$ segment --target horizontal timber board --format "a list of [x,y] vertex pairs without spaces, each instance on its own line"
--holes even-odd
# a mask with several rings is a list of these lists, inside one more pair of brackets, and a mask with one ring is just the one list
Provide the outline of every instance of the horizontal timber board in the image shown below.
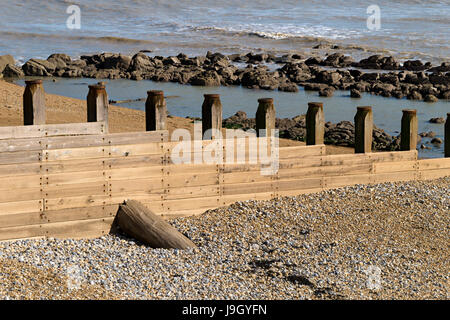
[[50,211],[43,211],[42,216],[43,222],[48,223],[60,222],[81,220],[96,219],[108,217],[115,217],[118,211],[119,206],[120,205],[117,204],[113,205],[73,208]]
[[418,172],[420,181],[421,180],[426,180],[435,179],[439,178],[446,177],[450,176],[450,168],[445,168],[445,169],[425,170],[419,170]]
[[25,126],[16,126],[0,127],[0,139],[9,139],[32,138],[66,135],[85,135],[106,133],[107,129],[105,122],[88,122],[86,123],[78,123],[56,124],[35,125]]
[[430,159],[418,160],[418,169],[421,170],[427,170],[442,169],[446,169],[450,168],[450,158],[439,158],[435,159]]
[[43,199],[39,199],[41,200],[34,200],[20,201],[14,202],[0,203],[0,213],[11,214],[17,213],[38,212],[43,211]]
[[82,195],[84,196],[69,197],[65,197],[50,199],[45,199],[45,203],[44,210],[47,211],[73,208],[93,206],[99,206],[106,205],[110,204],[110,196],[104,195]]
[[107,234],[111,229],[112,224],[114,220],[114,217],[105,217],[107,218],[72,221],[70,221],[22,226],[16,227],[0,228],[0,240],[18,239],[40,237],[67,238],[73,238],[73,239],[98,237]]

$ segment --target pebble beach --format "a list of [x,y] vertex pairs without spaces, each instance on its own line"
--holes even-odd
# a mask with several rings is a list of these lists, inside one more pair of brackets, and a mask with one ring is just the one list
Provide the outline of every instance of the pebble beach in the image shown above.
[[75,240],[42,239],[0,242],[0,299],[300,299],[448,299],[450,286],[449,273],[450,177],[428,181],[359,185],[312,194],[280,198],[267,201],[244,201],[206,212],[200,216],[180,218],[168,222],[192,240],[199,248],[184,251],[177,250],[153,249],[119,235],[108,235],[97,239]]

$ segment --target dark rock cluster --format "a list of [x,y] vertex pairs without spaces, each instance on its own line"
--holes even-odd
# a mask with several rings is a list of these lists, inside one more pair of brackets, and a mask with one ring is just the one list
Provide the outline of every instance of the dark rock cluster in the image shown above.
[[[299,84],[307,90],[318,91],[320,96],[331,97],[335,90],[348,90],[352,98],[358,98],[365,92],[389,97],[404,98],[434,102],[440,99],[450,99],[450,64],[446,63],[436,66],[416,60],[409,60],[401,64],[393,58],[374,55],[355,63],[352,58],[341,53],[333,53],[322,60],[316,57],[306,58],[297,54],[278,56],[262,53],[235,54],[227,56],[223,54],[208,52],[206,56],[190,57],[181,53],[177,56],[165,57],[160,56],[150,57],[142,51],[131,57],[122,54],[106,53],[84,56],[77,60],[73,60],[66,54],[52,54],[47,60],[31,59],[20,68],[14,65],[9,56],[0,56],[0,70],[4,77],[44,76],[100,78],[115,79],[122,78],[136,80],[148,80],[205,86],[215,86],[240,85],[246,88],[297,92]],[[279,68],[275,70],[268,68],[267,63],[278,64]],[[361,71],[362,69],[375,69],[368,72]]]

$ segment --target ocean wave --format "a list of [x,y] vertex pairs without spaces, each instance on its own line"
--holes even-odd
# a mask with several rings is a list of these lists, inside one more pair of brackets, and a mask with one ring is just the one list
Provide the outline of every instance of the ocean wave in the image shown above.
[[286,26],[279,26],[265,27],[261,25],[252,25],[246,26],[244,25],[240,27],[230,27],[226,28],[213,26],[190,26],[189,28],[193,31],[204,31],[233,36],[253,36],[262,38],[278,40],[289,39],[304,39],[310,41],[324,40],[328,39],[332,40],[343,39],[347,39],[356,36],[362,35],[362,33],[354,30],[340,30],[331,28],[324,26],[296,26],[292,25]]

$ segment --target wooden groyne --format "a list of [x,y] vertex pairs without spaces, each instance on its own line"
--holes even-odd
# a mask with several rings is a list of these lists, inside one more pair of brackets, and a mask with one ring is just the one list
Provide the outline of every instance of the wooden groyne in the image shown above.
[[[271,174],[260,174],[264,164],[260,155],[268,152],[263,146],[273,147],[264,135],[248,134],[244,137],[219,139],[215,137],[186,144],[183,159],[192,159],[191,163],[179,163],[173,159],[181,143],[170,141],[166,125],[166,108],[163,92],[149,91],[146,106],[147,132],[121,133],[108,134],[108,97],[103,83],[90,87],[88,98],[87,123],[46,125],[42,82],[27,82],[24,97],[24,126],[0,127],[0,240],[51,237],[74,238],[95,237],[109,232],[120,204],[129,199],[139,200],[155,213],[167,217],[193,215],[241,200],[266,199],[319,191],[348,185],[431,179],[450,175],[450,113],[445,128],[445,158],[419,160],[416,148],[417,138],[417,114],[412,110],[404,110],[401,127],[402,151],[372,153],[372,108],[360,106],[355,116],[355,154],[327,155],[323,143],[324,122],[323,107],[320,103],[310,103],[307,118],[307,146],[281,147],[276,158],[277,169]],[[203,127],[221,130],[222,106],[219,95],[207,95],[202,110]],[[275,128],[275,112],[273,100],[262,99],[258,111],[257,129],[266,129],[266,133]],[[216,161],[207,163],[195,161],[204,150],[213,149],[216,143],[222,151],[216,155]],[[248,147],[250,141],[256,141],[260,147],[255,154]],[[229,153],[234,158],[240,153],[245,155],[244,161],[229,161]]]

